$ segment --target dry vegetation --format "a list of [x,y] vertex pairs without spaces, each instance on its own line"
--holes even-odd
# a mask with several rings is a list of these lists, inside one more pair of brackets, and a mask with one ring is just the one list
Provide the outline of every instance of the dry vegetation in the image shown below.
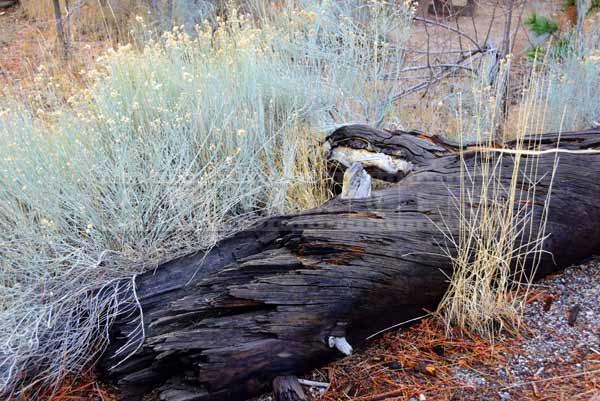
[[[546,51],[531,61],[523,49],[504,55],[502,37],[516,41],[526,35],[521,20],[528,4],[482,3],[486,11],[485,23],[473,32],[467,16],[451,27],[448,22],[422,23],[411,4],[312,1],[282,2],[273,8],[258,0],[216,4],[202,0],[191,15],[191,1],[163,2],[159,8],[141,0],[73,1],[66,19],[71,57],[62,61],[56,46],[51,1],[22,0],[20,14],[37,28],[22,26],[22,35],[38,35],[26,48],[17,37],[7,44],[8,59],[1,59],[0,141],[0,241],[2,245],[0,285],[0,386],[30,399],[87,368],[106,341],[104,331],[117,311],[133,307],[114,283],[183,253],[211,247],[217,240],[263,216],[315,207],[329,197],[319,140],[335,125],[354,122],[422,129],[432,133],[444,132],[459,141],[479,140],[483,145],[479,167],[485,178],[484,192],[476,194],[465,170],[463,195],[455,201],[463,223],[460,238],[447,238],[458,254],[449,254],[456,266],[450,289],[439,310],[451,333],[457,327],[492,340],[500,328],[518,328],[529,280],[510,276],[508,266],[535,256],[546,234],[542,227],[525,235],[529,240],[519,244],[532,211],[513,207],[534,194],[536,170],[534,157],[514,165],[530,173],[530,183],[517,183],[516,176],[509,188],[498,186],[495,161],[484,148],[490,140],[521,138],[526,134],[587,128],[600,117],[600,48],[592,22],[584,35],[568,37],[567,51],[557,55],[552,39],[543,45]],[[486,199],[475,212],[465,212],[464,201],[476,195]],[[466,343],[434,338],[449,347],[464,350]],[[475,349],[487,354],[487,345]]]

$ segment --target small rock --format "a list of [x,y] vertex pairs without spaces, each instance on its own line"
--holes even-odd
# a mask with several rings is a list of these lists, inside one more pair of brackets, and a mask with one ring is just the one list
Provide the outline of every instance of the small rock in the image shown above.
[[392,370],[400,370],[403,368],[402,364],[397,361],[394,361],[387,363],[385,366]]
[[571,308],[570,308],[567,314],[567,321],[570,326],[574,326],[577,320],[579,313],[581,309],[581,305],[577,304],[576,304]]
[[432,349],[433,352],[442,357],[444,356],[445,352],[444,347],[441,345],[435,345]]

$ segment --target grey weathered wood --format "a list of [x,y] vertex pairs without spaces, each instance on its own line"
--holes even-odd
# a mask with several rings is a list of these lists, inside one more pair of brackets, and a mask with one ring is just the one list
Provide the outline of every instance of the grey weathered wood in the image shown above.
[[296,376],[279,376],[274,379],[273,384],[274,401],[309,401],[303,389]]
[[335,348],[343,354],[347,356],[351,355],[353,351],[353,347],[349,344],[345,337],[338,337],[330,336],[328,340],[329,347],[331,348]]
[[360,162],[357,161],[352,164],[352,166],[345,171],[343,179],[341,198],[344,199],[363,199],[371,197],[371,178],[365,170]]
[[[125,400],[138,400],[152,390],[165,400],[241,400],[270,389],[274,377],[296,375],[344,355],[329,346],[329,338],[344,338],[355,347],[376,331],[423,314],[423,309],[435,308],[446,289],[452,263],[439,252],[445,237],[438,227],[443,226],[457,237],[459,224],[455,206],[449,199],[460,192],[461,159],[457,155],[459,145],[415,132],[388,132],[353,125],[336,131],[327,139],[332,151],[340,146],[393,156],[415,167],[409,172],[390,172],[373,165],[365,168],[371,175],[389,182],[386,188],[372,192],[367,199],[333,199],[318,208],[297,215],[270,217],[219,243],[214,249],[177,259],[136,278],[137,297],[144,314],[145,339],[140,349],[135,341],[126,351],[134,354],[116,367],[114,353],[125,343],[139,321],[122,315],[113,326],[111,345],[101,360],[101,371],[121,389]],[[600,249],[600,179],[600,153],[560,153],[554,180],[544,250],[536,274],[543,275],[587,257]],[[530,204],[534,230],[540,223],[557,154],[547,153],[536,159],[540,179]],[[600,130],[561,134],[560,149],[568,151],[600,148]],[[511,180],[514,154],[495,152],[505,182]],[[476,189],[482,179],[474,165],[476,154],[466,144],[464,158]],[[560,135],[546,135],[541,148],[555,149]],[[337,161],[332,161],[341,175],[346,168]],[[477,207],[476,195],[468,206]]]

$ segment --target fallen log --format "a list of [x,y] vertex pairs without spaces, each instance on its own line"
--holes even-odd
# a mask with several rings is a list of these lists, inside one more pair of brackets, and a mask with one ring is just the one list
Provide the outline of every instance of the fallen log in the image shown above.
[[[470,179],[476,187],[481,178],[476,166],[478,150],[415,132],[386,132],[359,125],[339,129],[327,139],[328,153],[334,177],[341,183],[346,169],[352,169],[350,180],[362,171],[353,166],[358,161],[372,177],[389,182],[384,189],[373,191],[362,199],[336,197],[315,210],[295,215],[271,217],[219,243],[214,249],[174,260],[135,278],[135,295],[143,320],[142,342],[132,341],[138,322],[129,315],[119,318],[113,326],[111,347],[103,354],[99,369],[119,387],[125,400],[137,400],[154,391],[160,399],[174,401],[242,400],[270,389],[275,378],[296,375],[345,355],[375,332],[423,314],[423,308],[435,308],[447,288],[452,262],[439,251],[446,237],[439,227],[443,226],[455,235],[459,227],[456,205],[449,201],[461,188],[461,165],[471,168]],[[539,173],[530,207],[533,227],[540,224],[553,176],[553,189],[549,208],[544,249],[537,266],[537,275],[547,274],[586,257],[600,249],[600,208],[596,201],[600,195],[600,154],[580,151],[600,148],[600,130],[545,136],[541,144],[532,139],[525,144],[532,149],[547,151],[539,155],[523,154],[522,158],[535,158]],[[489,148],[502,166],[502,182],[510,182],[516,155]],[[476,196],[468,201],[473,208],[479,202]],[[554,152],[560,139],[560,153]],[[524,174],[518,180],[532,179]]]

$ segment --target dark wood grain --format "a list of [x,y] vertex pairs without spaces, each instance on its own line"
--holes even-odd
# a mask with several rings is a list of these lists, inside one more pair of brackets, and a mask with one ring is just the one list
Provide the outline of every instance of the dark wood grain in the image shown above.
[[[168,263],[136,278],[137,295],[144,315],[145,339],[140,349],[135,342],[128,351],[137,351],[126,361],[116,366],[115,351],[123,346],[138,322],[125,315],[113,325],[112,344],[101,360],[100,370],[121,389],[124,400],[137,400],[153,390],[161,399],[172,401],[241,400],[270,389],[275,377],[299,374],[342,356],[328,345],[329,337],[345,337],[352,346],[360,345],[370,335],[389,326],[421,315],[424,308],[434,309],[448,286],[446,275],[451,274],[451,262],[439,252],[444,240],[440,225],[456,235],[459,224],[456,207],[449,199],[460,190],[460,145],[418,133],[377,131],[363,126],[350,126],[336,131],[329,139],[330,146],[347,146],[391,154],[413,163],[416,169],[401,177],[380,172],[377,176],[392,182],[366,199],[332,199],[319,208],[300,214],[268,218],[220,243],[207,253],[200,252]],[[586,257],[600,249],[600,179],[600,154],[559,153],[550,205],[544,253],[536,275],[549,273]],[[548,195],[556,153],[537,156],[539,182],[535,187],[535,198],[529,206],[533,217],[533,228],[540,224],[543,207]],[[574,150],[595,148],[600,145],[600,131],[586,131],[560,135],[560,148]],[[502,166],[505,183],[511,178],[514,155],[498,153],[495,157]],[[476,187],[482,180],[475,165],[476,152],[466,149],[465,163],[473,168],[472,179]],[[543,149],[556,148],[559,135],[548,135],[544,140]]]
[[307,401],[308,399],[298,380],[297,376],[280,376],[275,378],[273,382],[274,401]]

